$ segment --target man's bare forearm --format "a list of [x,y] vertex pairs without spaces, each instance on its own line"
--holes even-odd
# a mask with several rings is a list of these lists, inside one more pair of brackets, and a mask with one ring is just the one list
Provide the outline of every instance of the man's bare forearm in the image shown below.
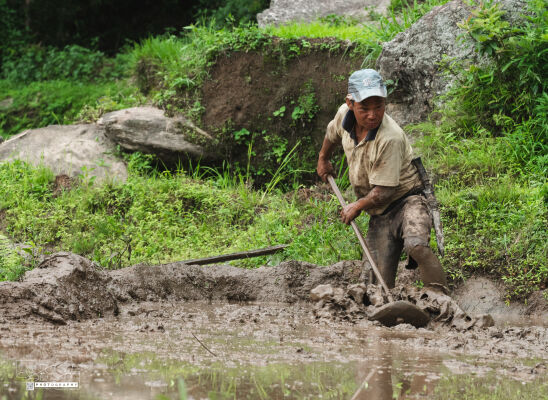
[[319,160],[328,161],[329,161],[333,152],[336,147],[336,144],[332,143],[325,135],[322,145],[322,147],[319,154]]
[[369,211],[369,210],[386,204],[395,190],[395,187],[376,186],[364,197],[359,199],[355,202],[349,204],[341,210],[341,215],[342,221],[348,225],[353,220],[363,211]]
[[375,186],[368,194],[368,195],[358,200],[358,202],[361,202],[361,211],[367,211],[374,208],[380,207],[386,204],[395,191],[394,187],[379,186]]
[[317,173],[325,183],[328,175],[334,175],[334,170],[330,162],[331,156],[337,144],[332,143],[326,136],[323,142],[322,147],[319,154],[317,166]]

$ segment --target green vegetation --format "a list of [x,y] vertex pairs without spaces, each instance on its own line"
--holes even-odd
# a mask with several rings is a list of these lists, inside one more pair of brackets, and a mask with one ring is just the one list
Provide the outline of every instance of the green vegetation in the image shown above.
[[144,98],[135,86],[127,83],[130,76],[129,55],[121,54],[113,58],[106,57],[102,52],[94,51],[72,44],[62,49],[36,46],[23,47],[11,52],[2,59],[0,75],[0,101],[7,101],[0,114],[0,135],[6,138],[27,129],[43,127],[52,124],[68,124],[84,121],[94,121],[103,113],[137,105],[143,102]]
[[368,45],[375,42],[376,38],[371,30],[364,26],[351,21],[347,22],[332,22],[329,20],[323,19],[315,22],[307,23],[298,23],[294,22],[278,26],[270,26],[264,29],[264,32],[273,36],[290,39],[307,38],[336,38],[342,40],[349,40],[352,42],[364,45]]
[[[222,166],[180,166],[176,172],[155,169],[149,156],[129,155],[130,177],[127,183],[90,186],[84,180],[56,198],[51,195],[51,173],[16,162],[0,166],[3,230],[10,238],[49,251],[70,250],[92,258],[105,267],[116,268],[139,262],[155,263],[249,249],[277,243],[292,243],[283,255],[235,263],[246,268],[293,258],[323,264],[360,256],[350,231],[337,221],[337,203],[325,200],[323,189],[304,187],[302,177],[311,175],[317,151],[307,136],[320,112],[317,83],[309,81],[264,116],[276,129],[256,129],[227,123],[219,133],[221,140],[236,141],[242,159],[226,161]],[[462,26],[481,58],[491,60],[478,65],[467,60],[444,60],[443,67],[459,81],[444,98],[446,106],[438,112],[442,121],[407,127],[411,135],[422,132],[415,145],[434,174],[444,218],[447,254],[442,262],[454,282],[476,272],[500,277],[508,284],[508,298],[519,298],[548,285],[546,222],[548,218],[548,123],[546,11],[541,0],[530,0],[528,15],[520,24],[507,24],[498,5],[482,4]],[[151,102],[173,113],[182,112],[199,124],[203,111],[201,89],[217,56],[235,51],[258,51],[281,64],[314,50],[350,52],[371,66],[385,41],[391,39],[443,0],[416,2],[394,0],[389,16],[374,16],[376,23],[364,27],[352,19],[330,16],[309,24],[291,24],[263,29],[229,19],[222,29],[217,22],[205,20],[186,27],[183,32],[154,36],[125,48],[114,57],[72,44],[59,49],[46,46],[14,46],[27,40],[11,18],[3,28],[10,41],[1,48],[0,134],[6,138],[25,129],[56,123],[93,122],[105,112]],[[5,257],[0,279],[16,279],[29,265],[19,268]],[[343,83],[347,76],[333,74],[325,79]],[[338,172],[348,186],[342,162]],[[342,40],[348,40],[353,44],[345,51]],[[241,7],[237,0],[226,5]],[[360,216],[360,224],[366,226],[366,218]]]
[[0,234],[0,281],[11,280],[15,280],[23,274],[25,270],[24,260],[10,242],[4,235]]
[[467,33],[466,38],[470,38],[480,56],[489,58],[479,66],[464,60],[447,60],[446,67],[447,72],[456,76],[459,82],[446,96],[449,101],[445,109],[446,116],[454,121],[458,132],[463,136],[468,136],[489,133],[494,136],[504,136],[507,147],[505,157],[511,160],[521,169],[542,181],[548,173],[548,79],[548,37],[545,31],[548,21],[548,14],[545,9],[546,3],[541,0],[530,0],[528,14],[521,25],[513,26],[503,19],[504,12],[497,3],[480,7],[472,13],[473,17],[464,22],[461,26]]
[[532,400],[543,399],[548,398],[548,384],[545,379],[539,378],[532,382],[522,382],[511,379],[501,379],[494,374],[490,374],[484,377],[477,377],[466,374],[460,375],[452,375],[443,377],[438,383],[433,398],[443,400],[511,400],[515,399]]
[[336,202],[312,198],[299,200],[299,191],[286,195],[276,192],[275,183],[280,171],[263,190],[249,190],[243,177],[232,180],[228,174],[220,174],[207,181],[199,180],[199,174],[207,172],[196,168],[193,179],[182,172],[173,174],[166,172],[145,174],[151,169],[146,158],[135,154],[128,159],[131,172],[128,182],[121,184],[90,185],[86,181],[54,198],[51,188],[52,175],[49,171],[18,162],[0,165],[0,190],[6,194],[0,201],[0,209],[6,210],[4,220],[8,234],[16,241],[39,244],[48,251],[66,250],[87,256],[107,268],[118,268],[141,262],[154,264],[257,248],[275,244],[290,243],[290,247],[281,255],[238,261],[237,265],[248,267],[278,263],[284,259],[296,259],[324,264],[332,263],[342,259],[355,259],[360,257],[350,231],[338,221]]
[[[347,364],[315,362],[297,366],[279,363],[270,363],[266,366],[241,365],[229,369],[223,362],[213,362],[206,368],[174,360],[162,360],[150,353],[126,354],[114,351],[105,353],[100,359],[109,369],[114,376],[120,377],[125,375],[133,368],[149,371],[151,378],[160,379],[168,383],[168,394],[181,396],[181,392],[188,390],[193,397],[215,399],[263,399],[280,398],[305,399],[316,398],[333,399],[348,398],[354,393],[357,387],[354,370]],[[174,398],[160,395],[157,400]]]
[[444,123],[436,126],[427,122],[408,129],[425,133],[417,144],[437,175],[439,199],[442,204],[447,238],[447,256],[443,262],[453,280],[477,272],[501,277],[509,287],[508,297],[522,297],[534,290],[548,286],[548,235],[545,228],[548,218],[548,125],[547,121],[548,99],[547,85],[548,41],[544,32],[548,16],[541,1],[531,0],[529,4],[529,15],[523,25],[510,27],[498,5],[481,5],[462,26],[481,56],[490,56],[489,62],[479,66],[471,64],[466,60],[454,60],[445,64],[447,72],[453,74],[457,71],[458,84],[445,96],[446,104],[440,112]]
[[463,139],[456,134],[452,125],[436,126],[432,124],[420,124],[409,129],[413,131],[421,131],[426,133],[416,144],[417,150],[423,154],[429,170],[435,171],[437,182],[437,196],[441,204],[446,242],[446,255],[442,263],[452,280],[460,280],[474,273],[487,274],[500,277],[508,284],[509,296],[522,297],[535,288],[544,287],[548,279],[548,268],[546,264],[546,255],[548,251],[546,225],[548,214],[547,203],[548,185],[534,180],[534,176],[521,171],[512,158],[507,157],[508,143],[503,137],[479,137]]
[[11,99],[9,106],[0,115],[0,135],[6,138],[27,129],[42,127],[53,124],[69,124],[79,122],[95,122],[103,113],[137,105],[143,102],[143,97],[133,86],[128,86],[122,81],[106,82],[102,83],[74,82],[63,80],[34,81],[28,84],[12,83],[6,80],[0,80],[0,93],[4,94],[7,99]]

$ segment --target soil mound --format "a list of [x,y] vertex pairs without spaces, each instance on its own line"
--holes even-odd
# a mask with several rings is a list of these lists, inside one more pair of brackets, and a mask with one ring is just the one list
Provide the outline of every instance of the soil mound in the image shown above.
[[0,282],[0,315],[5,318],[12,319],[31,319],[38,317],[57,324],[65,324],[67,320],[81,320],[95,318],[118,313],[117,301],[107,287],[110,278],[108,274],[100,269],[92,262],[75,254],[62,252],[54,254],[46,259],[35,269],[26,273],[23,282]]
[[360,281],[363,268],[362,263],[357,261],[344,261],[324,268],[304,262],[288,261],[274,267],[263,267],[253,270],[242,269],[227,265],[199,266],[176,263],[155,266],[139,265],[115,271],[105,271],[83,257],[70,253],[61,252],[48,257],[35,269],[26,273],[22,282],[0,282],[0,314],[5,319],[40,318],[58,324],[64,324],[70,320],[83,320],[118,314],[118,304],[136,301],[183,300],[265,301],[291,303],[308,300],[311,289],[325,282],[345,286]]
[[311,289],[323,283],[336,283],[346,285],[358,281],[363,269],[362,262],[345,261],[324,268],[304,262],[288,261],[274,267],[263,267],[251,270],[224,265],[200,266],[176,263],[154,266],[139,265],[111,272],[112,281],[110,286],[120,301],[169,299],[174,300],[217,300],[240,301],[267,301],[291,303],[308,299]]
[[[155,266],[139,265],[113,271],[105,271],[87,259],[71,253],[61,252],[48,257],[35,269],[26,273],[22,282],[0,282],[0,320],[29,319],[45,320],[57,324],[65,324],[69,321],[79,321],[117,315],[120,306],[134,303],[166,301],[233,301],[283,303],[314,302],[314,313],[318,319],[345,320],[355,322],[364,318],[387,301],[379,286],[367,285],[366,274],[361,261],[343,261],[330,266],[320,267],[306,262],[288,261],[274,267],[266,266],[251,270],[224,265],[201,266],[184,264],[179,262]],[[392,292],[395,299],[409,301],[429,313],[434,324],[464,330],[474,327],[487,327],[493,321],[484,316],[472,317],[468,316],[489,312],[483,307],[460,307],[461,302],[431,290],[418,288],[401,282]],[[540,305],[547,303],[542,295],[538,294],[530,313],[543,309]],[[483,293],[490,292],[477,289]]]

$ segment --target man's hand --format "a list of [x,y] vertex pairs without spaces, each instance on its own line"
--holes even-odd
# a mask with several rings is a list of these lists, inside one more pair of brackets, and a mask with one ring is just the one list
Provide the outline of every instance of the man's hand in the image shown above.
[[367,212],[371,209],[387,204],[395,189],[394,187],[376,186],[365,197],[361,198],[354,202],[349,204],[342,209],[340,213],[342,222],[349,224],[363,211]]
[[342,209],[340,213],[342,221],[343,222],[348,225],[362,212],[362,206],[363,206],[359,200],[358,201],[348,204]]
[[335,172],[333,167],[330,161],[325,159],[319,158],[318,161],[317,168],[317,172],[323,182],[327,182],[327,177],[330,175],[335,175]]

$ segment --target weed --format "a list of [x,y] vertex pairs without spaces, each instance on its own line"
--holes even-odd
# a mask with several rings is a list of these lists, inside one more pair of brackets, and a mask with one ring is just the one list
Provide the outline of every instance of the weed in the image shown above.
[[[261,191],[249,189],[244,171],[234,171],[228,167],[216,176],[199,164],[192,167],[195,178],[207,174],[211,176],[208,181],[199,181],[182,173],[151,173],[146,156],[130,156],[130,176],[127,182],[91,186],[80,184],[56,197],[52,197],[50,186],[54,176],[46,170],[33,168],[22,162],[0,164],[0,190],[6,195],[1,199],[0,207],[7,210],[4,221],[7,231],[16,241],[49,247],[53,250],[72,251],[92,259],[104,267],[117,268],[140,262],[158,263],[252,249],[280,243],[292,243],[280,260],[290,258],[325,264],[334,262],[340,257],[352,259],[358,256],[353,237],[343,224],[338,223],[337,206],[334,202],[310,202],[300,203],[276,193],[281,181],[294,172],[286,167],[297,152],[296,147],[283,158],[280,168],[272,173],[269,184]],[[253,267],[269,262],[268,256],[233,262],[244,267]],[[340,243],[339,255],[330,248],[329,242]]]
[[286,109],[285,105],[282,105],[279,109],[274,111],[273,114],[276,117],[283,117],[285,113]]
[[[465,38],[481,56],[488,57],[488,62],[476,63],[469,60],[446,60],[444,65],[448,74],[455,74],[459,81],[446,96],[448,103],[443,112],[446,118],[454,121],[462,136],[481,129],[486,130],[497,136],[506,134],[506,140],[511,150],[508,154],[522,165],[539,169],[541,174],[546,172],[546,164],[545,155],[548,149],[548,125],[546,121],[546,111],[548,104],[546,69],[548,62],[548,45],[544,32],[548,19],[543,1],[531,0],[528,3],[527,15],[522,15],[522,22],[511,25],[504,18],[505,13],[498,3],[482,3],[473,11],[471,17],[460,25],[466,31]],[[535,166],[537,157],[539,163]]]
[[243,128],[239,130],[234,132],[234,138],[238,143],[242,143],[242,142],[247,140],[250,138],[251,134],[246,128]]
[[23,258],[18,254],[16,249],[5,236],[0,234],[0,281],[9,280],[16,280],[20,278],[27,268],[25,267]]
[[291,115],[294,124],[301,122],[304,127],[307,122],[311,122],[320,108],[317,104],[316,99],[314,88],[311,82],[307,82],[304,86],[303,93],[299,97],[296,105]]
[[485,133],[483,137],[462,140],[448,125],[438,127],[427,124],[420,124],[411,129],[429,132],[416,142],[417,149],[426,155],[425,159],[431,164],[431,170],[436,171],[437,191],[442,207],[442,214],[446,236],[447,254],[444,260],[445,268],[451,278],[457,280],[478,271],[499,276],[507,283],[510,297],[522,297],[548,283],[548,270],[544,264],[548,239],[543,226],[548,217],[548,211],[541,186],[531,187],[528,174],[516,175],[515,161],[507,156],[508,146],[505,138],[494,138]]

